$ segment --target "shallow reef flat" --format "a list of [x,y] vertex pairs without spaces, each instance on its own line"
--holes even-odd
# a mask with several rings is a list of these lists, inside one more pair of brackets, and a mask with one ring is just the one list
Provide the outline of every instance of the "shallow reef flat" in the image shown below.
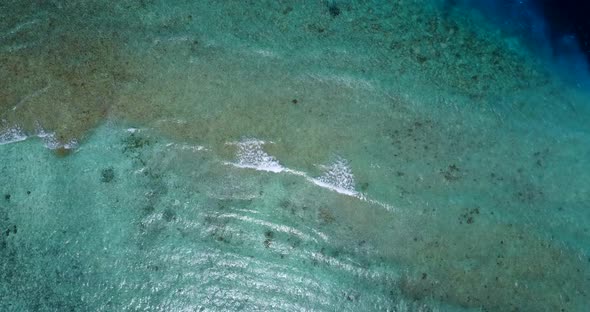
[[590,295],[590,211],[590,150],[588,92],[554,71],[549,63],[511,33],[496,29],[482,16],[447,5],[448,1],[123,1],[112,3],[104,1],[3,1],[0,6],[0,260],[0,299],[0,311],[112,310],[187,311],[261,310],[286,311],[584,311]]

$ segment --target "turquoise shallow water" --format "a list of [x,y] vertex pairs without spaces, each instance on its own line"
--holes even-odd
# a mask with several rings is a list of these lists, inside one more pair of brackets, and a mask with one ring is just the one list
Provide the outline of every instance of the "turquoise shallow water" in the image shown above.
[[590,162],[588,92],[568,76],[516,34],[496,27],[480,13],[463,7],[449,7],[447,1],[128,1],[117,2],[3,1],[0,10],[0,311],[585,311],[590,298]]

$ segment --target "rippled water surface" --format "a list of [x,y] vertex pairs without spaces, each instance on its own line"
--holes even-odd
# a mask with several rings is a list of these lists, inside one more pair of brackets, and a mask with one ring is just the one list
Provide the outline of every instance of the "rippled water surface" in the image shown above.
[[2,0],[0,10],[0,311],[551,311],[586,311],[590,297],[590,102],[583,74],[562,71],[526,39],[484,17],[481,10],[451,5],[449,1],[229,1],[140,0],[28,1]]

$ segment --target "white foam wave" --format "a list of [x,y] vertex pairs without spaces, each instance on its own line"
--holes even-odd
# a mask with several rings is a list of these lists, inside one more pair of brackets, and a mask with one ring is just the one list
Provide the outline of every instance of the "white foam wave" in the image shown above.
[[57,149],[61,148],[68,149],[75,149],[79,144],[77,140],[72,140],[68,142],[63,143],[57,139],[54,132],[47,132],[42,128],[38,126],[37,133],[33,136],[39,137],[43,141],[45,146],[50,149]]
[[59,141],[56,137],[54,132],[49,132],[45,131],[42,127],[38,126],[36,132],[29,134],[25,132],[20,126],[15,126],[0,132],[0,145],[8,144],[13,143],[20,142],[32,137],[36,137],[41,139],[46,147],[50,149],[59,149],[57,148],[73,149],[78,146],[78,142],[75,139],[65,143]]
[[21,128],[17,126],[18,127],[12,127],[0,132],[0,145],[8,144],[23,141],[27,139],[28,137]]
[[249,139],[238,142],[226,143],[229,145],[234,145],[238,147],[236,163],[227,163],[240,168],[247,168],[264,171],[279,173],[286,170],[276,159],[265,152],[262,147],[266,142],[254,139]]
[[325,170],[325,174],[317,178],[311,178],[310,181],[317,185],[334,191],[343,194],[357,197],[361,195],[355,190],[355,180],[347,161],[339,157],[336,161],[327,166],[322,165],[321,168]]
[[236,162],[225,162],[225,164],[240,168],[244,168],[276,173],[286,173],[300,176],[320,187],[345,195],[357,198],[364,201],[380,206],[388,210],[393,210],[392,206],[373,199],[369,199],[363,194],[355,190],[355,179],[347,161],[339,156],[332,164],[319,166],[325,171],[323,175],[315,178],[310,176],[304,172],[295,170],[282,166],[276,158],[266,153],[263,149],[263,145],[268,143],[267,142],[255,139],[249,139],[238,142],[231,142],[225,144],[237,146]]
[[165,147],[175,148],[181,150],[188,150],[196,152],[199,151],[208,151],[208,149],[203,146],[197,145],[185,144],[169,143],[165,145],[167,146]]

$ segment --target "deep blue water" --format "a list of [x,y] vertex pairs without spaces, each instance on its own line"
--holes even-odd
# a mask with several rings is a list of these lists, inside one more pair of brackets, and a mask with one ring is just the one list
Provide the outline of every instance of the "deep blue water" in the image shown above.
[[587,64],[590,60],[590,20],[588,16],[590,12],[590,4],[574,0],[557,1],[553,0],[507,0],[495,1],[480,0],[476,1],[445,1],[447,7],[475,8],[497,27],[506,31],[518,35],[523,41],[527,42],[532,50],[536,51],[536,56],[544,59],[553,66],[554,70],[565,76],[572,76],[572,72],[576,72],[573,76],[587,88],[587,72],[590,68]]

